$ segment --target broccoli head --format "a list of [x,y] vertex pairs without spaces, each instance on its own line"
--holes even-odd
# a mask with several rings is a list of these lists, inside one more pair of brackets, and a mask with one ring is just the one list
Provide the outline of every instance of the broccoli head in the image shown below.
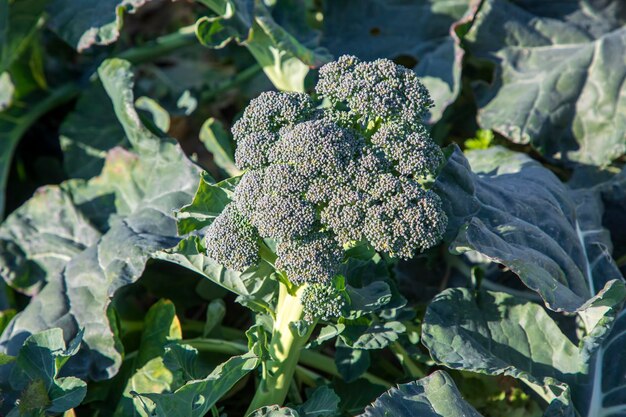
[[435,176],[444,159],[441,149],[432,140],[422,119],[432,105],[428,92],[413,72],[385,59],[365,63],[352,56],[345,56],[320,68],[315,100],[304,93],[267,92],[252,100],[232,130],[237,147],[235,157],[237,166],[244,172],[234,194],[233,201],[206,231],[207,254],[230,269],[242,270],[259,261],[259,245],[265,245],[264,239],[276,242],[275,267],[295,286],[307,286],[301,296],[307,317],[326,319],[338,316],[345,301],[333,284],[348,248],[363,244],[395,258],[411,258],[417,253],[438,244],[448,223],[440,199],[427,185]]

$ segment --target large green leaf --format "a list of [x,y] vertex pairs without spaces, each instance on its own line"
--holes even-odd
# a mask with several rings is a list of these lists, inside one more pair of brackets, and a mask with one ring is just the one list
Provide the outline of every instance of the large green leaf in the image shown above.
[[174,392],[157,394],[141,393],[136,394],[145,401],[149,401],[154,404],[153,415],[160,417],[203,417],[213,405],[237,383],[240,379],[259,366],[261,360],[251,352],[243,355],[233,357],[217,367],[205,379],[191,380]]
[[63,162],[65,170],[70,178],[81,178],[88,179],[100,173],[102,169],[108,151],[116,146],[128,146],[128,142],[121,126],[118,122],[112,104],[100,82],[96,81],[85,91],[81,95],[73,112],[66,117],[60,129],[60,142],[63,152]]
[[427,377],[410,383],[400,385],[396,388],[391,389],[382,395],[371,405],[366,408],[364,413],[358,417],[384,417],[393,415],[398,416],[441,417],[480,417],[481,415],[468,403],[462,397],[450,376],[442,371],[437,371]]
[[119,36],[123,21],[123,15],[127,12],[131,13],[151,0],[89,0],[78,2],[71,0],[50,0],[46,9],[49,15],[48,23],[51,29],[70,45],[80,52],[94,45],[106,45],[116,41]]
[[69,194],[60,187],[51,186],[40,189],[33,198],[6,219],[0,228],[0,277],[15,289],[30,295],[36,294],[47,281],[59,281],[68,262],[87,248],[97,242],[101,235],[100,231],[94,227],[87,217],[76,207]]
[[[219,15],[215,18],[200,18],[196,25],[196,33],[201,43],[212,48],[221,48],[233,40],[247,47],[250,52],[259,63],[268,77],[278,89],[288,91],[304,91],[304,79],[308,72],[310,67],[317,67],[331,58],[323,50],[301,43],[297,37],[300,33],[290,33],[277,22],[268,7],[259,1],[242,0],[238,1],[228,0],[203,0],[205,4]],[[301,5],[284,2],[283,9],[295,8],[300,14],[292,13],[296,18],[302,20],[305,11],[300,9]],[[302,30],[304,24],[297,27]]]
[[0,218],[4,216],[5,200],[5,194],[6,184],[13,154],[21,138],[32,125],[44,114],[52,108],[69,100],[77,94],[78,88],[75,84],[70,83],[51,91],[46,96],[30,97],[26,107],[20,107],[14,106],[0,113]]
[[587,379],[581,378],[571,383],[572,391],[572,399],[578,413],[584,417],[602,416],[607,417],[620,417],[626,413],[626,358],[623,352],[626,345],[626,310],[623,310],[618,316],[608,336],[597,349],[589,361],[590,367]]
[[611,240],[601,223],[601,212],[592,204],[580,204],[590,196],[576,195],[548,170],[527,156],[498,147],[481,151],[473,151],[468,154],[473,168],[457,147],[436,182],[435,189],[442,198],[444,207],[449,219],[447,237],[452,240],[451,249],[457,252],[477,251],[493,261],[507,266],[530,288],[538,292],[548,307],[556,311],[576,312],[585,310],[596,303],[602,304],[610,301],[615,305],[622,301],[624,294],[623,278],[610,256]]
[[[454,369],[494,375],[509,375],[523,380],[536,390],[550,403],[550,407],[568,415],[573,415],[571,404],[575,407],[577,415],[588,417],[597,416],[621,416],[626,410],[626,362],[621,354],[626,343],[626,314],[623,310],[618,316],[609,332],[601,338],[591,336],[584,338],[578,347],[563,334],[556,322],[538,305],[503,293],[481,292],[473,295],[469,290],[456,288],[446,290],[434,299],[427,311],[424,320],[422,339],[436,361]],[[567,387],[559,382],[568,383],[573,401],[569,402]]]
[[411,65],[431,93],[435,106],[431,111],[431,121],[437,121],[442,115],[445,108],[455,100],[460,90],[461,65],[464,52],[454,30],[457,26],[469,20],[472,14],[469,0],[432,0],[416,2],[404,1],[372,0],[361,1],[335,0],[325,2],[323,43],[334,55],[351,54],[365,60],[371,60],[379,58],[400,58],[402,63]]
[[422,340],[435,360],[453,369],[465,370],[493,375],[507,375],[543,384],[545,378],[565,380],[585,371],[578,347],[565,336],[558,326],[540,305],[525,301],[504,293],[480,292],[475,295],[465,288],[452,288],[441,293],[431,302],[426,313],[422,330]]
[[174,378],[173,373],[164,365],[162,357],[165,353],[166,344],[182,338],[182,330],[176,314],[174,304],[166,300],[161,300],[152,306],[148,311],[144,320],[145,325],[142,334],[140,345],[133,363],[134,372],[132,376],[127,382],[121,399],[113,415],[121,417],[133,415],[137,412],[142,413],[143,409],[140,399],[131,396],[131,391],[159,393],[169,390]]
[[63,412],[79,405],[85,396],[87,388],[85,382],[75,377],[59,377],[60,370],[70,357],[75,354],[81,341],[80,333],[68,346],[64,340],[62,329],[54,328],[30,336],[25,340],[16,357],[7,362],[5,357],[0,363],[0,388],[3,400],[0,404],[0,410],[5,416],[12,410],[11,415],[41,415],[45,412],[54,414]]
[[623,82],[626,72],[626,7],[622,0],[609,0],[542,2],[527,0],[489,0],[484,2],[466,39],[470,53],[476,57],[493,62],[495,69],[492,82],[477,85],[476,92],[480,108],[478,117],[481,127],[495,130],[516,143],[528,143],[548,157],[569,162],[597,165],[606,165],[626,151],[626,87]]
[[180,147],[171,139],[158,137],[142,124],[133,106],[132,77],[129,63],[121,60],[104,61],[99,70],[99,76],[112,101],[117,116],[132,147],[132,151],[116,148],[108,153],[104,168],[100,175],[89,180],[70,180],[60,185],[61,192],[65,193],[76,209],[102,233],[100,239],[83,251],[68,259],[62,274],[55,279],[48,274],[48,284],[12,322],[2,335],[2,348],[9,353],[17,351],[22,342],[29,334],[52,327],[62,327],[67,334],[73,334],[84,327],[84,347],[69,365],[74,374],[98,379],[107,378],[116,373],[121,361],[120,349],[106,314],[111,298],[119,287],[135,282],[143,271],[147,260],[157,251],[177,245],[178,240],[173,210],[191,201],[193,186],[200,171],[184,154]]

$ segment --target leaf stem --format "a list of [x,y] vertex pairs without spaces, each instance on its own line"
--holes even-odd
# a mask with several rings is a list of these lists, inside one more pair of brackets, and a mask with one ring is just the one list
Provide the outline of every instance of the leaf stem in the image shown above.
[[[183,343],[188,344],[200,350],[237,355],[247,352],[248,348],[245,344],[236,342],[217,339],[202,338],[183,340]],[[333,358],[314,350],[304,349],[300,353],[299,364],[325,373],[332,376],[341,377]],[[374,384],[383,386],[389,388],[394,385],[390,382],[366,371],[361,377]],[[226,338],[234,340],[245,340],[245,335],[240,330],[222,326],[221,328]]]
[[180,28],[177,32],[161,36],[141,46],[130,48],[116,55],[119,58],[127,60],[133,63],[142,63],[153,59],[179,50],[182,48],[196,44],[199,45],[195,33],[195,25],[191,25]]
[[412,378],[417,379],[422,378],[426,376],[426,372],[410,357],[410,355],[398,341],[391,343],[390,348],[400,362]]
[[201,94],[201,101],[210,101],[216,98],[220,94],[234,87],[242,84],[248,81],[254,77],[262,71],[262,67],[257,63],[239,72],[230,79],[223,82],[219,84],[212,90],[206,91]]

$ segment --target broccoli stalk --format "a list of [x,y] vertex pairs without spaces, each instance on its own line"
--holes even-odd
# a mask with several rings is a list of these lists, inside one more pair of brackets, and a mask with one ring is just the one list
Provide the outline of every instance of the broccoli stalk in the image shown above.
[[283,404],[292,381],[295,369],[300,357],[300,351],[308,340],[314,328],[314,323],[309,323],[307,331],[304,335],[299,335],[297,331],[292,324],[304,318],[304,307],[300,301],[300,297],[306,285],[291,289],[281,281],[279,285],[279,296],[272,336],[268,347],[270,359],[263,364],[261,380],[254,397],[247,411],[246,415],[261,407],[276,404]]

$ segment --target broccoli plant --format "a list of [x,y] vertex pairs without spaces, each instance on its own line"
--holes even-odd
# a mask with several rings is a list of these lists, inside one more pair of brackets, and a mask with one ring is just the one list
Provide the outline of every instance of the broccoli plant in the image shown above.
[[352,56],[343,56],[321,68],[314,95],[289,92],[267,92],[252,100],[232,129],[236,144],[235,163],[243,173],[234,191],[232,200],[205,231],[206,255],[227,268],[241,272],[263,260],[273,265],[279,286],[267,359],[263,366],[261,384],[248,410],[284,402],[301,351],[318,321],[342,320],[351,303],[341,272],[342,266],[355,248],[363,247],[377,252],[387,259],[408,259],[440,242],[447,223],[440,199],[429,187],[444,159],[441,149],[432,140],[421,119],[432,105],[428,92],[413,72],[385,59],[365,63]]

